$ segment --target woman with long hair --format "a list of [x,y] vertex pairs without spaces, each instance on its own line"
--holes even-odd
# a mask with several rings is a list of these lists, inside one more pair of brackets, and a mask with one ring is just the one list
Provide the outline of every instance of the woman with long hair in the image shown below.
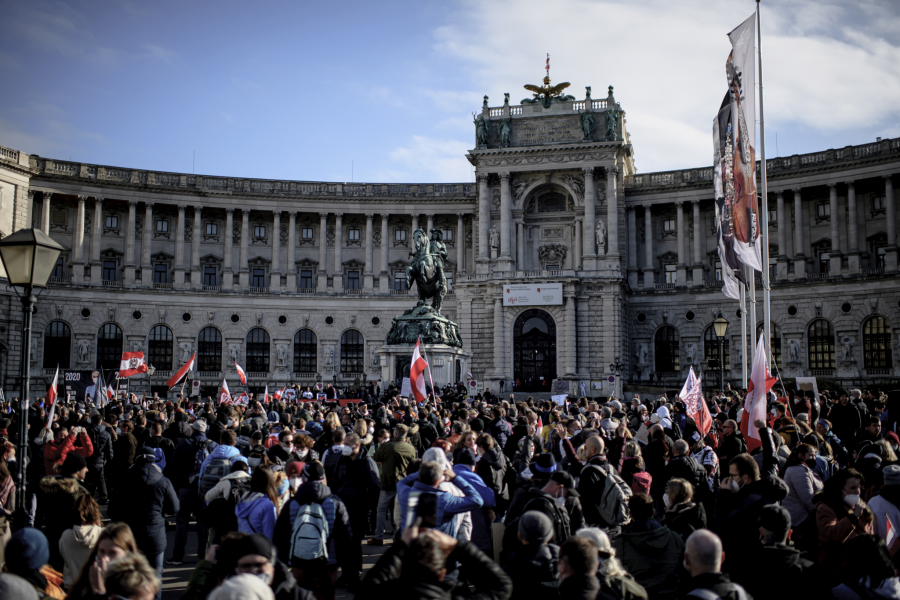
[[864,483],[864,477],[852,467],[840,470],[825,483],[821,492],[817,493],[813,500],[816,505],[816,521],[818,533],[819,562],[825,572],[833,576],[839,575],[846,564],[846,543],[854,537],[873,533],[874,515],[860,496]]
[[93,497],[87,494],[82,494],[76,499],[72,512],[73,527],[63,533],[58,542],[59,550],[64,561],[63,576],[63,582],[67,587],[72,585],[98,542],[102,530],[100,509]]
[[453,447],[452,454],[454,462],[455,464],[457,461],[459,452],[465,449],[468,449],[477,454],[476,445],[477,433],[470,431],[461,435]]
[[253,470],[250,483],[250,490],[242,496],[235,508],[235,512],[238,519],[238,530],[247,534],[260,533],[272,539],[276,520],[278,515],[278,490],[271,470],[266,467],[259,467]]
[[706,527],[707,518],[704,506],[700,503],[694,501],[694,489],[692,484],[683,478],[672,478],[666,484],[663,499],[665,511],[662,523],[674,532],[680,535],[684,541],[695,531]]
[[634,473],[645,472],[645,464],[640,445],[636,440],[632,439],[625,444],[623,465],[621,472],[622,479],[631,487],[633,484]]
[[645,589],[632,578],[628,573],[618,558],[606,532],[599,528],[580,528],[575,535],[586,539],[598,548],[598,568],[597,577],[601,585],[601,593],[597,597],[603,596],[630,600],[648,599],[648,595]]
[[789,512],[793,531],[792,540],[797,548],[803,551],[814,551],[818,545],[818,531],[815,518],[816,506],[813,500],[816,494],[823,490],[823,483],[813,470],[817,464],[817,451],[816,447],[802,442],[792,450],[786,462],[786,468],[783,478],[789,489],[789,493],[782,503],[783,507]]
[[130,527],[124,523],[110,523],[101,531],[96,544],[88,557],[77,578],[66,596],[66,600],[80,600],[91,599],[95,597],[105,597],[104,577],[106,568],[111,561],[138,552],[136,542]]

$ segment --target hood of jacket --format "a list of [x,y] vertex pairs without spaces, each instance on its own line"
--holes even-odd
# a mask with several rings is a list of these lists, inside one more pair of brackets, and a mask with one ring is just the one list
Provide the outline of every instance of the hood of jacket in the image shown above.
[[243,471],[236,471],[223,476],[219,481],[225,480],[248,479],[252,476],[248,473]]
[[93,549],[97,543],[101,532],[103,528],[101,526],[93,525],[77,525],[72,528],[74,538],[76,542],[88,548]]
[[331,496],[331,490],[321,481],[308,481],[300,485],[292,498],[300,504],[308,504],[314,502],[321,504],[325,499]]
[[638,532],[634,531],[622,532],[623,542],[630,545],[643,555],[648,556],[655,556],[663,553],[670,548],[673,534],[669,528],[665,526],[661,526],[657,528]]
[[129,469],[128,473],[136,472],[141,481],[145,484],[150,486],[154,485],[163,478],[163,474],[161,470],[155,463],[155,459],[152,457],[141,456],[136,458],[134,463]]
[[267,503],[272,504],[267,495],[260,492],[248,492],[240,499],[235,508],[236,517],[240,518],[247,519],[261,507]]
[[236,447],[219,444],[214,449],[210,451],[209,460],[225,458],[229,460],[241,454],[240,452]]
[[84,491],[84,489],[79,481],[72,477],[52,476],[48,476],[41,479],[40,484],[40,488],[44,493],[53,494],[68,494],[73,495]]
[[481,456],[480,461],[483,461],[487,463],[492,467],[498,470],[502,468],[502,463],[504,456],[499,446],[495,446],[487,451]]

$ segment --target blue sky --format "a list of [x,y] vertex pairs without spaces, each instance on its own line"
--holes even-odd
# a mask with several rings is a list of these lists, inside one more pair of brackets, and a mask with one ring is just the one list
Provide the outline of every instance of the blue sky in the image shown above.
[[[266,178],[343,181],[354,181],[470,181],[474,175],[463,155],[475,143],[471,114],[487,93],[497,106],[508,91],[515,102],[530,95],[520,86],[541,81],[545,53],[550,52],[552,80],[572,82],[571,92],[581,99],[588,84],[598,98],[611,83],[627,115],[639,173],[711,164],[710,123],[725,91],[724,63],[730,48],[726,34],[754,11],[753,0],[662,0],[628,1],[546,0],[427,2],[133,2],[128,0],[65,2],[32,0],[5,4],[0,29],[0,70],[4,91],[0,112],[0,145],[61,159],[137,168],[190,172],[196,151],[196,173]],[[781,0],[765,3],[762,16],[768,156],[784,156],[900,136],[900,3],[889,1]]]

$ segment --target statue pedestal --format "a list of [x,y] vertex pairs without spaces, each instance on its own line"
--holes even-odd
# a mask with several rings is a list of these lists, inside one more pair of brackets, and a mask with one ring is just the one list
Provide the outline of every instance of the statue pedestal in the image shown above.
[[[432,384],[429,378],[433,377],[435,387],[441,387],[448,384],[453,384],[460,380],[465,382],[473,352],[441,344],[429,345],[422,344],[420,348],[427,357],[431,371],[430,377],[426,369],[425,377],[427,386]],[[409,370],[415,343],[399,345],[385,345],[375,350],[380,357],[381,367],[381,381],[386,382],[393,382],[400,386],[404,377],[409,377]]]

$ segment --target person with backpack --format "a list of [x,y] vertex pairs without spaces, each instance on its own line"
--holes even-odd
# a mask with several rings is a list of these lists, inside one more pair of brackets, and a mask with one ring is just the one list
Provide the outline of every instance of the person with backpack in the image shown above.
[[[581,468],[577,489],[581,497],[584,519],[588,526],[606,529],[618,528],[628,522],[629,516],[627,503],[632,494],[631,489],[620,475],[617,467],[610,461],[605,452],[605,442],[596,434],[586,440],[584,446],[584,455],[588,462]],[[625,441],[618,433],[624,434],[624,419],[618,426],[615,440]],[[621,451],[616,459],[618,464],[621,460]]]
[[[510,506],[506,519],[506,533],[503,541],[504,551],[516,549],[518,543],[515,534],[517,530],[518,520],[524,513],[534,510],[544,513],[553,521],[554,534],[552,540],[554,544],[560,545],[570,537],[572,530],[582,527],[584,520],[579,499],[580,495],[576,489],[574,479],[570,474],[563,471],[554,470],[542,487],[534,486],[525,490],[520,490],[521,494],[517,496],[516,503]],[[577,506],[577,511],[570,510],[570,506]]]
[[338,556],[339,548],[342,553],[350,547],[353,535],[346,506],[339,498],[331,493],[324,481],[326,472],[320,462],[306,464],[303,473],[307,480],[297,490],[281,512],[275,524],[275,534],[273,538],[280,560],[291,566],[291,571],[300,586],[311,591],[318,600],[334,600],[338,564],[347,562],[344,555]]
[[86,460],[88,468],[87,484],[98,493],[98,504],[108,504],[108,492],[105,474],[105,465],[112,462],[114,455],[112,438],[102,423],[100,412],[94,409],[91,413],[91,425],[86,429],[93,448],[93,454]]
[[248,534],[260,533],[271,539],[274,534],[274,529],[278,514],[277,505],[278,496],[276,484],[270,468],[260,467],[255,469],[251,475],[249,489],[240,498],[235,508],[238,531]]
[[192,437],[180,439],[174,451],[172,464],[169,468],[169,475],[176,490],[180,507],[176,515],[176,531],[173,552],[165,564],[177,566],[182,565],[187,539],[188,526],[193,514],[197,522],[198,548],[198,558],[205,556],[208,532],[202,524],[202,514],[206,506],[199,492],[200,469],[216,445],[208,440],[206,436],[207,425],[205,420],[198,419],[191,425]]
[[495,439],[490,434],[481,434],[476,440],[476,450],[480,458],[477,460],[475,472],[481,478],[485,485],[494,492],[497,513],[503,514],[509,505],[510,498],[507,473],[510,467],[507,459],[501,450],[500,446],[495,443]]
[[236,457],[232,465],[230,473],[222,478],[203,498],[207,505],[202,517],[204,524],[208,529],[210,544],[218,544],[225,533],[238,530],[236,513],[235,509],[241,497],[250,490],[250,480],[249,465],[244,457]]
[[145,447],[153,448],[156,456],[156,463],[168,476],[168,466],[172,461],[175,449],[175,444],[171,439],[167,438],[162,435],[163,429],[162,423],[155,421],[147,427],[148,435]]
[[[236,447],[237,435],[233,430],[226,430],[221,435],[218,445],[210,451],[208,455],[201,465],[199,470],[200,484],[200,491],[201,497],[214,486],[221,477],[230,472],[230,465],[235,457],[240,456],[240,450]],[[204,482],[204,476],[210,465],[214,466],[220,464],[228,463],[227,469],[216,476],[215,481],[210,481]]]
[[[685,592],[679,597],[684,600],[717,600],[725,598],[732,600],[751,600],[750,596],[743,587],[731,581],[728,574],[721,571],[725,555],[720,537],[708,530],[702,529],[691,534],[687,541],[684,551],[684,565],[691,577],[682,588]],[[773,586],[781,583],[770,580]]]

